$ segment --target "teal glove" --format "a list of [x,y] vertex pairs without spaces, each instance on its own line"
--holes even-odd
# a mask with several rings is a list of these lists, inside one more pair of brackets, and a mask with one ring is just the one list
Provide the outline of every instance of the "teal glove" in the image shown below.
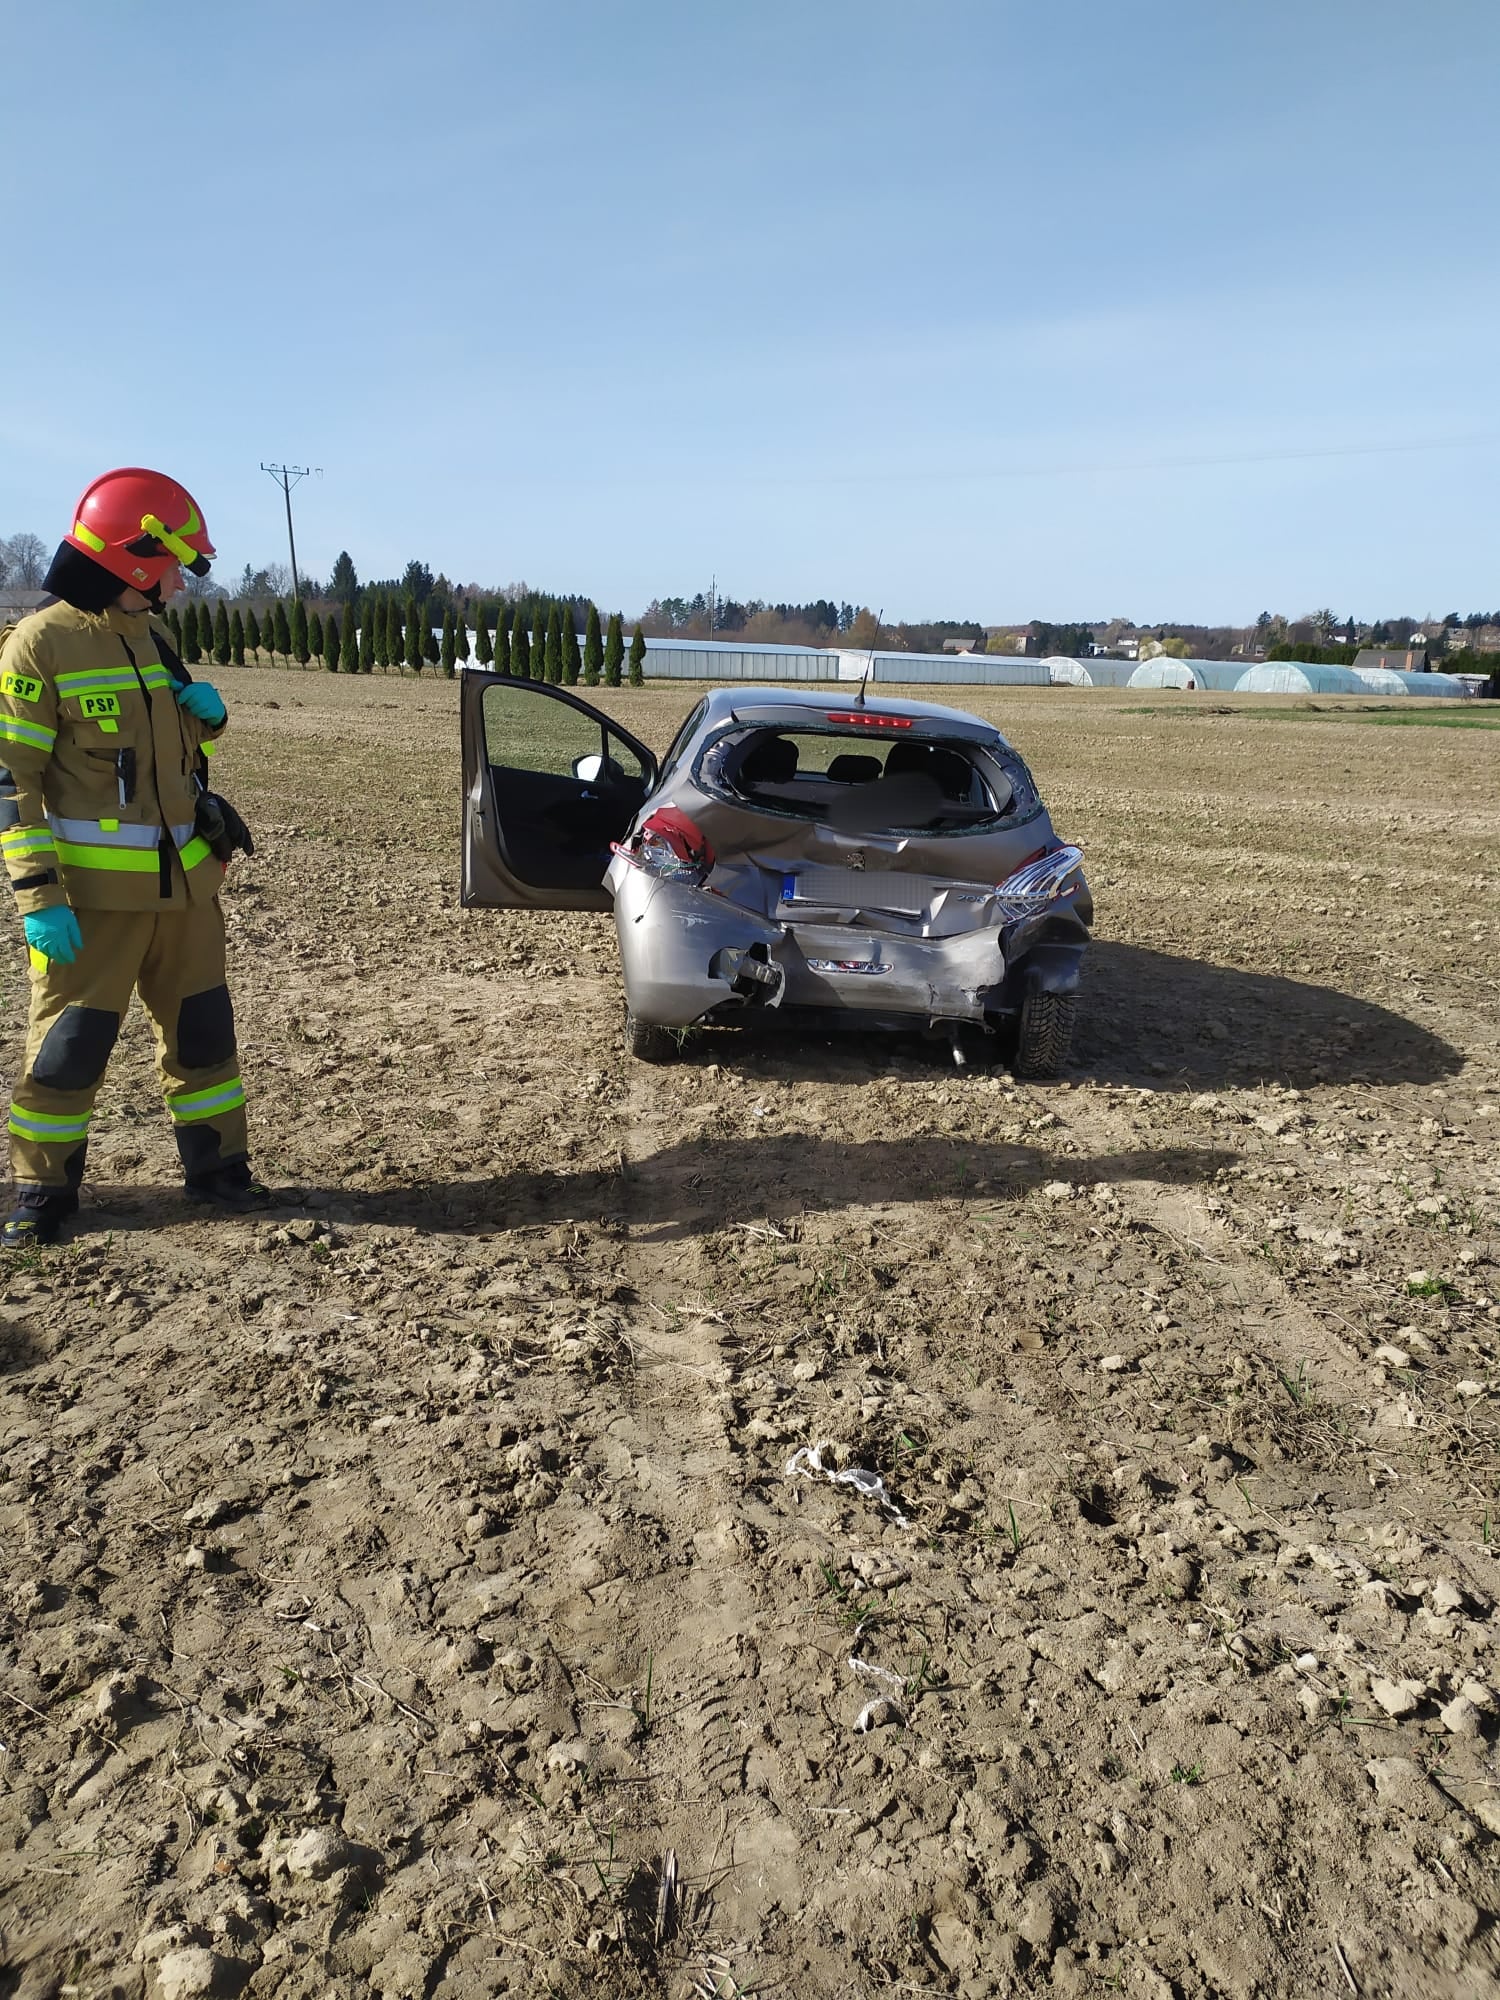
[[212,685],[202,682],[193,682],[179,689],[176,698],[179,706],[198,720],[211,727],[216,727],[224,721],[227,711],[221,696]]
[[24,931],[29,947],[57,964],[72,965],[83,948],[82,934],[75,914],[70,907],[63,905],[28,914],[23,919]]

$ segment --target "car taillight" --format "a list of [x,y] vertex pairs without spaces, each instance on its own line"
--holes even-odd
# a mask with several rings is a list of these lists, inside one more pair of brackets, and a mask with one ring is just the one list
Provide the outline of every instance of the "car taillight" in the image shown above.
[[701,885],[716,863],[713,847],[692,818],[675,808],[660,808],[649,816],[627,847],[613,842],[611,850],[662,879]]
[[827,712],[826,719],[832,723],[847,725],[875,727],[889,729],[909,729],[913,727],[913,718],[889,716],[861,711],[840,712]]
[[1049,842],[1039,847],[1026,857],[1012,873],[1017,873],[1022,869],[1030,866],[1033,862],[1043,859],[1060,844],[1056,842]]
[[1081,867],[1083,857],[1079,848],[1054,842],[1039,849],[996,887],[996,897],[1002,911],[1013,918],[1043,908],[1064,893],[1072,877]]

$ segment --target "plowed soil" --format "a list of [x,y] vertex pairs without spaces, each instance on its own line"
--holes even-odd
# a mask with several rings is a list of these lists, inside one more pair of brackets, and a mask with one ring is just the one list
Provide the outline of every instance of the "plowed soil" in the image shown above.
[[[1500,1990],[1500,1409],[1499,736],[1350,718],[1350,705],[965,689],[1022,747],[1065,834],[1085,847],[1100,920],[1072,1064],[1055,1085],[954,1068],[922,1042],[703,1039],[664,1069],[626,1059],[610,919],[459,911],[456,689],[439,682],[225,670],[232,728],[218,774],[261,841],[224,896],[259,1170],[291,1194],[268,1218],[210,1221],[184,1207],[137,1015],[104,1088],[81,1224],[62,1245],[0,1271],[0,1994],[15,1996],[821,1995],[1338,1996],[1479,2000]],[[653,687],[601,699],[660,749],[692,695]],[[787,1465],[821,1440],[823,1467],[878,1472],[891,1505]],[[3,975],[7,1059],[18,1055],[25,980],[16,948]]]

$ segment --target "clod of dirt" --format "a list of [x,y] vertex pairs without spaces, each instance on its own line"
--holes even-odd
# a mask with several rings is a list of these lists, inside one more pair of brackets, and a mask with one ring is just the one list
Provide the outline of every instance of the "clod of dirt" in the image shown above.
[[1475,1703],[1465,1695],[1461,1694],[1440,1709],[1439,1714],[1446,1729],[1455,1736],[1472,1737],[1481,1734],[1481,1713]]
[[246,1981],[247,1968],[236,1961],[222,1957],[202,1947],[191,1946],[167,1952],[156,1965],[154,1975],[155,2000],[202,2000],[202,1996],[227,1996],[237,1993]]
[[862,1708],[853,1725],[857,1733],[868,1733],[878,1728],[891,1725],[905,1726],[906,1716],[901,1707],[892,1700],[881,1698],[870,1702]]
[[1465,1611],[1469,1608],[1469,1600],[1466,1595],[1450,1578],[1437,1578],[1431,1590],[1429,1600],[1432,1610],[1441,1617]]
[[338,1830],[328,1827],[315,1827],[307,1830],[297,1837],[285,1853],[284,1863],[287,1874],[294,1880],[323,1881],[351,1863],[353,1851],[349,1843]]
[[549,1768],[566,1772],[586,1768],[589,1761],[588,1747],[580,1737],[556,1742],[548,1749],[545,1762]]
[[1414,1714],[1421,1705],[1421,1697],[1413,1684],[1377,1677],[1370,1681],[1371,1699],[1389,1716],[1398,1719]]
[[1365,1767],[1379,1800],[1386,1806],[1418,1819],[1436,1818],[1441,1801],[1436,1788],[1425,1774],[1412,1760],[1401,1757],[1370,1759]]

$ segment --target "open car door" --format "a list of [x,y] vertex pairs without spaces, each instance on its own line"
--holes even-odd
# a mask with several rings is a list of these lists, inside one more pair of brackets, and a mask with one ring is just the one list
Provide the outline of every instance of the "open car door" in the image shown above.
[[612,841],[621,840],[657,780],[657,762],[648,749],[571,692],[555,686],[465,670],[460,688],[464,797],[461,900],[466,907],[608,910],[611,898],[603,883]]

